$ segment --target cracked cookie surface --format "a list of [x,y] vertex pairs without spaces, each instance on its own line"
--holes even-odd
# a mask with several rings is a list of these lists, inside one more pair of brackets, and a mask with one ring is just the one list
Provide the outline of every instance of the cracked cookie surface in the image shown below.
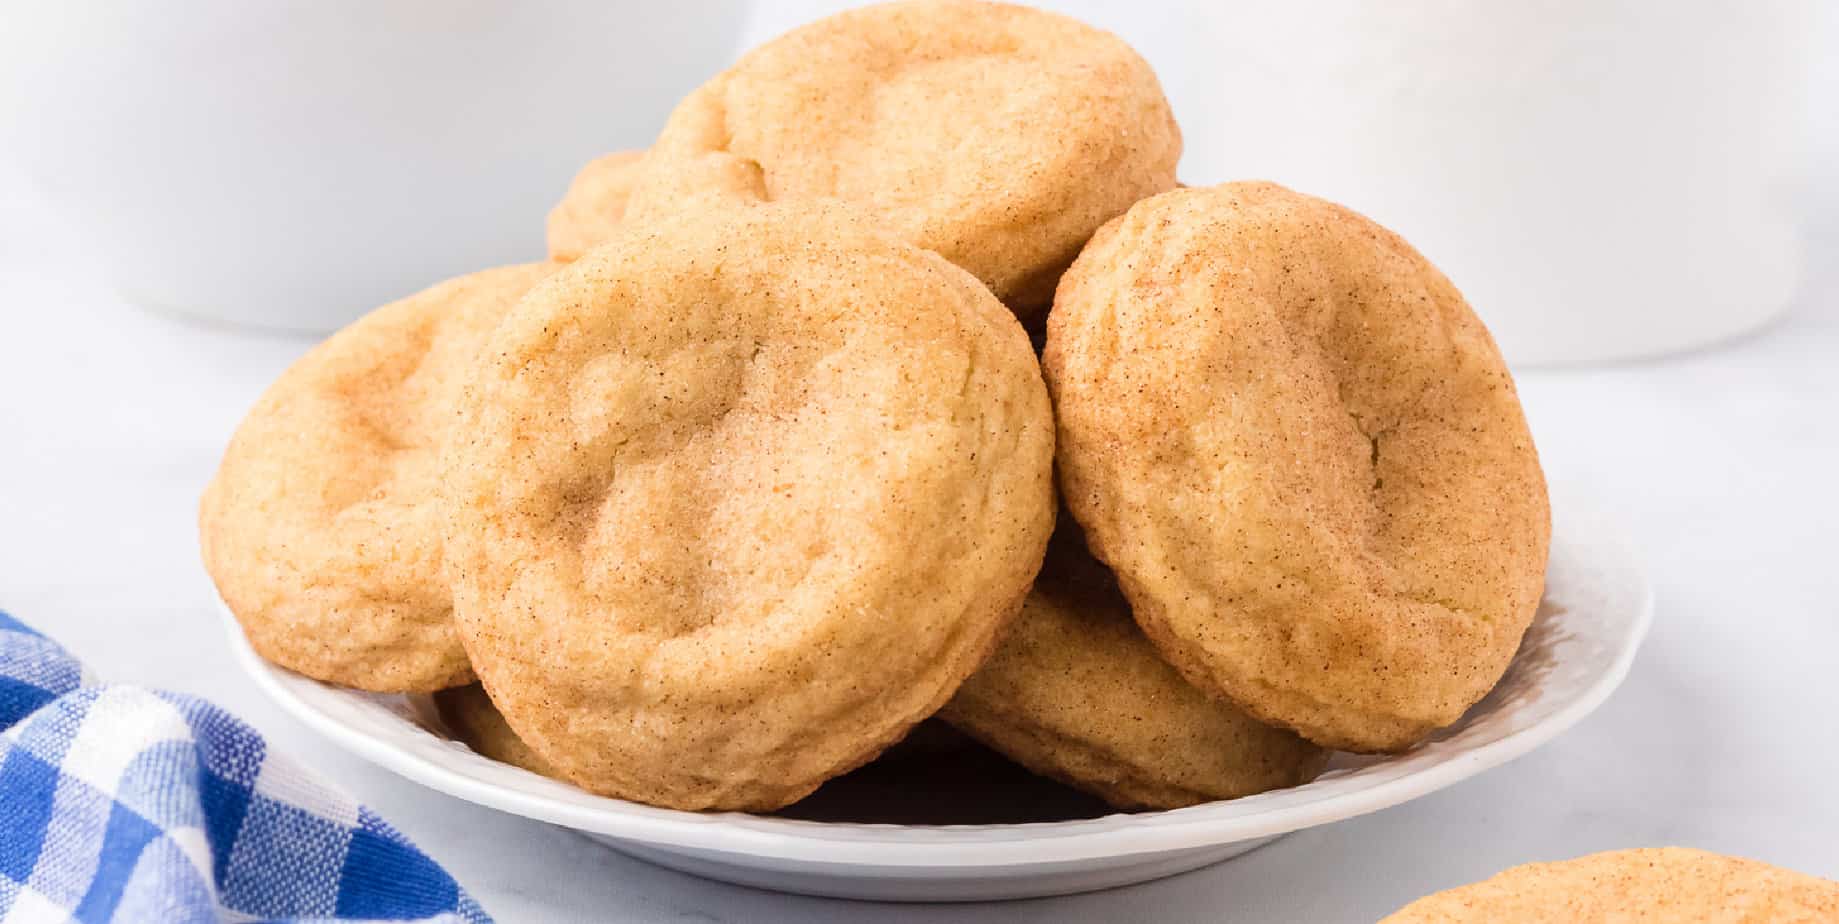
[[759,47],[680,103],[661,133],[630,201],[632,214],[660,218],[694,203],[832,199],[862,208],[876,224],[969,270],[1022,316],[1037,314],[1051,298],[1055,280],[1093,231],[1141,198],[1173,188],[1181,138],[1159,84],[1147,63],[1117,37],[1058,14],[978,0],[918,0],[862,8],[820,20]]
[[515,301],[555,265],[531,264],[488,270],[450,280],[374,311],[305,354],[264,393],[236,431],[200,506],[200,536],[206,568],[256,651],[268,660],[320,680],[373,691],[418,693],[466,683],[473,676],[450,619],[451,599],[442,569],[441,521],[436,508],[439,445],[446,438],[459,388],[487,335]]
[[765,206],[698,214],[622,229],[614,239],[535,288],[498,330],[464,406],[462,433],[447,455],[447,529],[458,626],[474,665],[513,730],[570,780],[594,792],[684,809],[771,809],[794,801],[828,778],[868,760],[936,709],[989,651],[1034,577],[1052,524],[1052,413],[1022,327],[973,277],[936,255],[810,209]]
[[1265,725],[1233,705],[1194,688],[1162,659],[1135,623],[1111,573],[1087,553],[1078,528],[1063,514],[1050,543],[1046,561],[1015,622],[993,654],[960,688],[940,716],[1029,769],[1086,790],[1123,809],[1170,809],[1306,783],[1322,770],[1329,754],[1288,730]]
[[1497,682],[1515,651],[1541,595],[1550,527],[1544,480],[1511,378],[1489,335],[1453,286],[1401,238],[1347,209],[1267,182],[1173,191],[1144,201],[1100,231],[1062,280],[1049,321],[1043,363],[1057,407],[1061,488],[1098,557],[1113,567],[1148,637],[1189,680],[1326,746],[1359,751],[1399,750],[1455,720]]

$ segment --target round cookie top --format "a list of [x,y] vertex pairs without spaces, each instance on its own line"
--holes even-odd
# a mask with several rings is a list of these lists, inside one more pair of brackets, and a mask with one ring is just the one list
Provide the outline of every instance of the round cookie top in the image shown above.
[[768,809],[795,801],[829,777],[866,761],[936,709],[991,649],[1037,570],[1052,522],[1052,420],[1044,386],[1020,325],[974,278],[934,254],[806,209],[769,206],[632,226],[532,291],[499,329],[464,407],[463,438],[447,453],[449,565],[461,633],[477,670],[515,732],[575,783],[595,792],[676,808]]
[[1305,783],[1321,771],[1329,754],[1287,730],[1264,725],[1230,704],[1200,692],[1163,661],[1135,623],[1111,573],[1088,554],[1077,526],[1062,514],[1043,567],[1015,623],[991,657],[962,686],[940,715],[1027,768],[1085,790],[1123,809],[1170,809]]
[[1562,862],[1529,864],[1511,868],[1484,881],[1423,897],[1382,920],[1382,924],[1612,924],[1679,922],[1769,922],[1773,924],[1809,924],[1839,920],[1839,883],[1749,860],[1681,847],[1604,852]]
[[547,221],[547,239],[550,260],[570,262],[611,237],[623,218],[629,196],[644,157],[644,151],[626,151],[605,155],[589,162],[578,172],[564,196],[550,211]]
[[473,676],[450,619],[451,599],[442,569],[441,518],[436,508],[439,447],[447,435],[458,390],[489,331],[528,288],[555,268],[551,263],[490,269],[445,282],[372,312],[308,352],[271,385],[239,426],[201,503],[200,530],[204,562],[222,597],[242,625],[253,648],[270,661],[326,682],[381,692],[431,691],[468,682]]
[[1070,18],[1024,7],[970,0],[911,0],[856,9],[812,23],[762,45],[680,103],[654,145],[647,171],[634,188],[631,211],[653,218],[700,199],[740,201],[836,199],[864,207],[878,226],[968,269],[1021,314],[1037,313],[1051,299],[1054,281],[1095,229],[1139,199],[1172,188],[1181,138],[1159,84],[1149,65],[1119,38]]
[[1499,680],[1539,602],[1549,538],[1549,512],[1541,469],[1508,371],[1485,329],[1450,283],[1402,239],[1347,209],[1264,182],[1173,191],[1144,201],[1100,231],[1061,282],[1042,359],[1056,402],[1062,487],[1097,556],[1112,566],[1151,640],[1195,685],[1227,695],[1266,721],[1291,726],[1319,744],[1356,751],[1398,750],[1456,719]]

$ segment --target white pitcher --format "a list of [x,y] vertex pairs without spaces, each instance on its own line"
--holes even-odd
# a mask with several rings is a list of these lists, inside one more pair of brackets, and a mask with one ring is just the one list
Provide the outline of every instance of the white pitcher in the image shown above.
[[[1596,360],[1667,352],[1719,340],[1763,323],[1786,307],[1800,268],[1797,197],[1805,193],[1804,72],[1820,19],[1817,0],[1541,0],[1513,3],[1442,0],[1115,3],[1102,0],[1042,0],[1039,5],[1072,14],[1122,35],[1149,59],[1164,83],[1187,142],[1182,177],[1194,185],[1246,178],[1271,179],[1348,205],[1401,232],[1449,275],[1490,325],[1511,361],[1528,363]],[[745,35],[749,44],[852,3],[834,0],[757,4]]]
[[497,264],[542,257],[544,214],[581,163],[608,150],[646,146],[677,99],[728,63],[741,24],[739,0],[678,4],[601,0],[516,4],[459,0],[261,0],[194,0],[170,4],[69,1],[9,4],[0,32],[0,159],[11,159],[87,232],[97,267],[134,300],[188,314],[267,326],[324,330],[445,277]]

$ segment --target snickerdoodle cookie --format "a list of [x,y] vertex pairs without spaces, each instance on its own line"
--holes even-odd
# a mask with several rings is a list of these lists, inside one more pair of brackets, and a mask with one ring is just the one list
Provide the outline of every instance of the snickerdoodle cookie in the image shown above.
[[482,686],[476,683],[437,692],[432,696],[438,712],[456,738],[482,756],[545,776],[560,779],[559,773],[515,734]]
[[438,449],[449,429],[460,380],[468,373],[487,334],[515,301],[554,265],[534,264],[493,269],[445,282],[373,312],[305,354],[266,391],[237,430],[201,503],[200,530],[205,566],[257,652],[271,661],[320,680],[373,691],[430,691],[468,682],[473,676],[450,619],[451,599],[442,570],[441,518],[434,502],[440,475]]
[[1382,924],[1726,924],[1810,924],[1839,921],[1839,883],[1758,862],[1691,849],[1663,848],[1604,852],[1562,862],[1529,864],[1511,868],[1486,880],[1422,898],[1384,919]]
[[1229,697],[1263,720],[1292,727],[1321,745],[1359,751],[1396,751],[1454,720],[1498,682],[1541,598],[1549,535],[1547,490],[1511,377],[1486,330],[1447,279],[1399,237],[1345,208],[1265,182],[1168,192],[1140,203],[1099,232],[1061,282],[1050,318],[1043,362],[1057,408],[1061,486],[1097,557],[1111,565],[1150,639],[1193,684]]
[[1054,281],[1094,230],[1139,199],[1172,188],[1181,138],[1156,77],[1145,61],[1116,36],[1055,13],[978,0],[910,0],[857,9],[821,20],[762,45],[681,102],[662,131],[632,194],[630,214],[658,217],[695,202],[836,199],[862,207],[881,228],[967,268],[1021,315],[1038,313],[1052,297]]
[[547,221],[547,239],[550,259],[565,262],[574,260],[610,237],[623,218],[631,189],[637,177],[644,155],[643,151],[626,151],[606,155],[591,161],[580,170],[563,197],[550,211]]
[[[545,776],[564,780],[559,772],[518,737],[480,684],[475,683],[436,692],[431,696],[441,717],[454,737],[482,756]],[[941,720],[929,719],[914,726],[905,738],[891,746],[878,757],[880,763],[936,759],[974,746],[970,739]]]
[[1134,622],[1110,572],[1087,553],[1076,526],[1063,515],[1050,544],[1046,562],[1016,621],[994,654],[966,681],[940,715],[1027,768],[1096,794],[1119,808],[1174,808],[1295,785],[1314,779],[1328,754],[1290,731],[1261,724],[1236,707],[1200,692],[1162,660]]
[[992,648],[1037,571],[1052,524],[1052,422],[1045,387],[1020,324],[970,275],[936,255],[867,228],[791,206],[697,212],[621,230],[612,240],[536,287],[500,326],[464,404],[460,434],[445,457],[448,557],[457,621],[469,655],[513,730],[566,777],[594,792],[683,809],[771,809],[794,801],[834,775],[868,760],[940,706]]

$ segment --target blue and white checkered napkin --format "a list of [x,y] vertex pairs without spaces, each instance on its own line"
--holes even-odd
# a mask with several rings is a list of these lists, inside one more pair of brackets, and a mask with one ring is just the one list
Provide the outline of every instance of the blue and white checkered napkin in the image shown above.
[[56,644],[0,611],[0,848],[0,922],[205,922],[279,919],[489,922],[489,918],[446,872],[378,816],[267,749],[260,735],[228,712],[193,697],[92,682],[78,662]]

